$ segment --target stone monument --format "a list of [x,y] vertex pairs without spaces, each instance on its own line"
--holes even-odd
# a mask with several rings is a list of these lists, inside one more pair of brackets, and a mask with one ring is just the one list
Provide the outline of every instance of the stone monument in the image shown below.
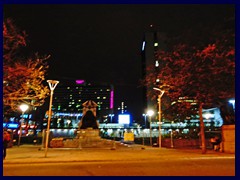
[[83,115],[81,120],[79,124],[79,129],[88,129],[86,128],[98,129],[99,125],[96,119],[96,108],[98,105],[94,102],[95,101],[90,100],[86,101],[86,102],[82,104],[83,108]]
[[101,141],[101,139],[99,133],[99,125],[96,118],[96,109],[98,105],[93,101],[91,100],[89,100],[82,104],[83,108],[83,115],[80,121],[79,126],[79,135],[78,133],[79,141],[79,147],[94,147],[98,146]]
[[53,138],[51,142],[50,147],[56,148],[61,147],[67,148],[71,148],[100,147],[114,146],[115,148],[115,140],[114,142],[107,140],[101,139],[99,129],[99,124],[96,117],[96,109],[98,105],[93,101],[89,100],[82,104],[83,108],[83,115],[78,125],[78,133],[76,138],[63,140],[65,139],[63,138]]

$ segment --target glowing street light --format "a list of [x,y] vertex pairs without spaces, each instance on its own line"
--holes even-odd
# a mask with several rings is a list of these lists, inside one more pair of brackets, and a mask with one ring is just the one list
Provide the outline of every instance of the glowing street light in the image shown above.
[[22,130],[23,120],[24,120],[23,116],[25,112],[29,107],[29,106],[25,104],[22,104],[19,106],[22,112],[22,117],[20,121],[20,129],[18,143],[18,147],[20,144],[20,142],[22,134]]
[[52,80],[47,80],[47,81],[49,85],[49,87],[51,91],[50,98],[49,109],[48,113],[49,111],[48,117],[47,132],[46,137],[45,152],[45,157],[47,157],[48,144],[50,131],[50,124],[52,113],[52,102],[53,94],[54,90],[59,82],[60,81]]
[[158,99],[159,113],[159,148],[161,148],[161,99],[165,91],[160,89],[161,88],[155,88],[155,87],[152,89],[159,91]]
[[154,111],[150,110],[148,110],[147,114],[150,118],[150,144],[152,147],[152,135],[151,122],[151,118],[154,113]]

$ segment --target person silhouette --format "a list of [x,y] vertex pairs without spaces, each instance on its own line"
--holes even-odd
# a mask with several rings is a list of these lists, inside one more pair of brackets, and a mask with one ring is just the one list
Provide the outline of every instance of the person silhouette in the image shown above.
[[3,134],[3,159],[5,159],[7,154],[8,143],[10,142],[10,135],[6,129],[4,129]]

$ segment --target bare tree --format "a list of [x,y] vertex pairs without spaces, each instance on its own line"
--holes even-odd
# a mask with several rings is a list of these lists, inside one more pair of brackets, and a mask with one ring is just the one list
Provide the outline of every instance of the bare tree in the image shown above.
[[20,103],[25,103],[35,107],[43,105],[44,99],[49,95],[49,90],[47,86],[43,84],[48,67],[47,60],[50,56],[46,56],[40,57],[37,52],[33,56],[25,58],[20,55],[21,49],[26,46],[26,35],[25,31],[21,31],[16,27],[11,19],[5,19],[3,23],[3,86],[3,94],[4,112],[5,114],[11,111],[16,111]]

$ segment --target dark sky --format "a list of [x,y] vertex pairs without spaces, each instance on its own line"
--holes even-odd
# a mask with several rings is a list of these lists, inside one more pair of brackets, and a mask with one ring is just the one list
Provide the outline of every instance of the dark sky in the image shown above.
[[144,32],[147,31],[150,24],[154,24],[161,31],[171,34],[179,34],[187,28],[193,28],[196,24],[201,22],[207,26],[215,22],[223,21],[224,17],[234,13],[234,6],[217,4],[213,5],[186,5],[182,4],[178,5],[149,4],[117,5],[105,5],[61,4],[55,5],[47,4],[43,5],[39,4],[27,5],[29,4],[20,4],[16,5],[10,4],[4,6],[4,16],[12,18],[17,26],[21,29],[26,31],[28,35],[28,50],[32,52],[38,52],[43,55],[50,54],[51,56],[50,60],[49,79],[58,79],[65,78],[84,79],[90,82],[106,82],[115,86],[115,106],[120,105],[120,101],[124,101],[129,108],[130,112],[140,117],[143,113],[141,91],[138,87],[141,76],[141,45]]

